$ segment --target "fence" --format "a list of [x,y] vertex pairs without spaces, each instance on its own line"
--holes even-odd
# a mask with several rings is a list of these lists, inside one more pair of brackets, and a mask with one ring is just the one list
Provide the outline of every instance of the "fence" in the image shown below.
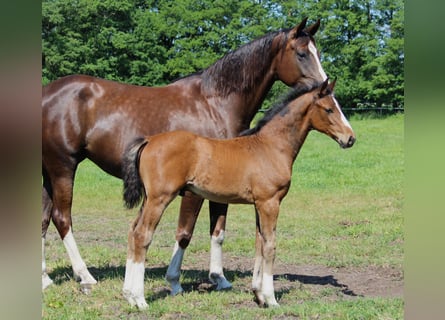
[[390,115],[398,113],[404,113],[404,107],[366,107],[348,108],[342,107],[342,110],[345,115],[346,116],[350,116],[354,114],[371,114],[375,115],[382,116]]

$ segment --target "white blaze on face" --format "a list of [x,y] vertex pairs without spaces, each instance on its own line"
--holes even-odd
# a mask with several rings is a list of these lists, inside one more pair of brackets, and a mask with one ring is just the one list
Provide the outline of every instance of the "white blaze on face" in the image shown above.
[[314,57],[315,60],[317,64],[318,70],[323,80],[323,81],[328,78],[324,71],[321,65],[321,63],[318,56],[316,47],[315,46],[311,40],[309,43],[309,44],[308,48],[310,52]]
[[341,116],[341,119],[343,123],[346,127],[349,127],[352,131],[352,128],[350,124],[344,115],[336,99],[334,98],[333,98],[336,107]]

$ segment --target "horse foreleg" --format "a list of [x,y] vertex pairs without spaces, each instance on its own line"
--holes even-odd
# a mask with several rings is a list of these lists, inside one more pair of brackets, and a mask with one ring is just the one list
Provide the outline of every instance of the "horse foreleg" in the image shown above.
[[146,309],[148,306],[144,296],[144,277],[145,269],[144,264],[147,251],[152,241],[154,232],[158,224],[166,205],[158,199],[149,199],[143,204],[142,213],[134,222],[129,232],[128,241],[128,251],[126,265],[125,277],[123,289],[124,296],[132,306],[136,305],[141,310]]
[[216,290],[224,290],[231,289],[232,285],[225,277],[223,272],[222,251],[222,245],[224,241],[226,220],[228,205],[214,202],[209,202],[210,216],[210,234],[211,236],[210,259],[209,278],[212,283],[216,285]]
[[53,283],[53,282],[47,273],[46,267],[45,252],[45,240],[47,231],[51,218],[52,205],[52,201],[47,189],[51,190],[47,182],[46,184],[44,179],[44,186],[42,190],[42,210],[43,208],[42,215],[42,290],[46,289],[50,285]]
[[261,289],[259,292],[255,292],[261,306],[279,306],[274,295],[273,274],[273,268],[276,251],[276,226],[279,209],[279,201],[271,200],[255,205],[258,211],[261,237],[262,243],[262,254],[263,262],[262,260]]
[[187,191],[182,199],[176,235],[176,241],[170,263],[165,276],[166,281],[171,285],[171,295],[176,295],[181,293],[184,291],[180,283],[180,274],[184,253],[190,242],[199,213],[203,203],[203,199]]
[[96,284],[97,282],[88,270],[80,254],[72,232],[71,207],[72,201],[73,173],[64,176],[60,174],[57,178],[52,179],[53,183],[53,208],[51,217],[57,229],[66,249],[70,259],[75,277],[80,281],[81,289],[84,293],[88,293],[91,291],[92,285]]

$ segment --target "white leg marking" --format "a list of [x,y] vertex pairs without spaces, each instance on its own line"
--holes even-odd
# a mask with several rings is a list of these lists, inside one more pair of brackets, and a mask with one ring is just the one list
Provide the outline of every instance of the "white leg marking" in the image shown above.
[[126,264],[126,268],[124,284],[123,291],[124,296],[132,306],[136,305],[140,310],[147,309],[148,305],[145,300],[144,295],[144,277],[145,269],[143,261],[138,263],[132,261],[131,259],[127,259]]
[[327,79],[327,76],[323,69],[317,53],[317,50],[315,46],[311,40],[308,47],[309,49],[309,50],[314,57],[316,61],[319,72],[323,80]]
[[184,291],[179,281],[181,268],[182,263],[185,250],[180,247],[178,242],[176,241],[173,252],[171,261],[167,270],[165,278],[169,283],[171,287],[171,295],[176,295],[181,293]]
[[267,306],[279,306],[275,298],[274,292],[273,279],[273,275],[266,272],[263,273],[262,292],[265,298]]
[[81,288],[84,293],[89,293],[92,285],[98,283],[94,278],[89,272],[87,268],[85,263],[81,257],[79,251],[72,233],[71,227],[63,240],[63,242],[70,258],[73,270],[75,277],[80,277]]
[[224,232],[222,229],[217,237],[213,236],[211,238],[211,255],[210,264],[209,279],[212,283],[217,285],[216,290],[232,289],[232,285],[225,277],[223,273],[222,260],[222,244],[224,240]]
[[42,237],[42,290],[46,289],[47,287],[53,283],[53,282],[49,276],[48,275],[46,271],[45,251],[45,239],[46,238]]

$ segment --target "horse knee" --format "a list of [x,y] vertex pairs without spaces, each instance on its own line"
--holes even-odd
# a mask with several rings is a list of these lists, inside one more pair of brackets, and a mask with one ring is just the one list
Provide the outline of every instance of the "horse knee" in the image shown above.
[[41,236],[44,237],[46,236],[47,230],[49,226],[51,218],[49,215],[44,215],[42,218],[42,232]]
[[218,234],[217,235],[217,236],[212,235],[212,241],[215,243],[219,245],[222,245],[224,241],[225,237],[225,233],[224,230],[220,230]]
[[151,243],[152,241],[152,237],[151,233],[147,231],[143,231],[135,230],[133,233],[134,242],[138,248],[143,248],[147,249]]
[[[63,214],[60,210],[56,209],[51,216],[51,218],[57,229],[62,239],[64,239],[65,236],[68,232],[71,226],[71,221],[70,217]],[[43,227],[43,223],[45,222],[42,222],[42,229]]]
[[263,255],[265,259],[273,259],[275,258],[276,248],[275,243],[273,243],[270,241],[269,241],[265,243],[263,247]]
[[177,241],[181,249],[186,249],[191,241],[192,235],[191,233],[184,230],[178,232],[176,238]]

